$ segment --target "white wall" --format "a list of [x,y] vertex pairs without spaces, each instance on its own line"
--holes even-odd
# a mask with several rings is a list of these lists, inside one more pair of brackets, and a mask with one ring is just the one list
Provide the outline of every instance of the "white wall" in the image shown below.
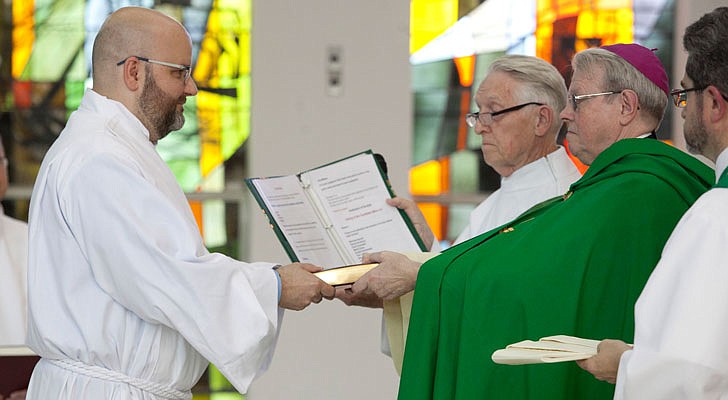
[[[410,70],[408,61],[409,19],[409,1],[373,0],[356,2],[336,0],[261,0],[253,2],[252,57],[252,134],[248,143],[249,169],[252,177],[293,173],[370,148],[383,154],[387,161],[393,186],[400,193],[407,193],[407,175],[412,151],[411,124]],[[379,353],[380,311],[346,306],[338,300],[312,306],[301,312],[286,312],[277,350],[271,369],[254,383],[248,394],[249,400],[302,399],[392,399],[396,397],[398,378],[390,359]],[[248,259],[286,262],[287,258],[257,207],[250,205],[248,218],[253,235],[250,239]],[[329,96],[326,89],[327,48],[338,45],[343,55],[343,87],[341,96]]]

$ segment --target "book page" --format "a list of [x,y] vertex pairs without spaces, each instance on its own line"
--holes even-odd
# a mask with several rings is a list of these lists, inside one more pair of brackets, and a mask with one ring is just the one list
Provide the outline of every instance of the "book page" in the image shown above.
[[305,193],[297,176],[286,176],[252,180],[267,207],[270,217],[274,219],[300,262],[310,263],[327,268],[344,265],[344,261],[339,255],[334,244]]
[[386,203],[385,199],[391,197],[372,155],[368,153],[363,153],[326,166],[302,173],[301,178],[304,184],[309,183],[318,200],[343,242],[342,245],[351,258],[348,263],[360,263],[363,253],[386,250],[402,252],[420,252],[420,248],[398,210]]

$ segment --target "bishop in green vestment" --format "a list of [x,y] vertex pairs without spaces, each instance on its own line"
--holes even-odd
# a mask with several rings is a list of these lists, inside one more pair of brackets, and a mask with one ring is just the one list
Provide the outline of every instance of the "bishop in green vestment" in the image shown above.
[[569,103],[560,116],[567,124],[567,139],[574,154],[591,167],[564,195],[537,205],[509,223],[456,246],[422,265],[417,278],[400,383],[399,400],[448,399],[538,399],[612,399],[614,386],[594,379],[572,362],[519,366],[497,365],[490,360],[493,352],[513,342],[561,334],[593,339],[616,338],[632,343],[634,328],[633,306],[660,256],[664,244],[681,216],[703,192],[712,185],[713,170],[684,152],[646,136],[658,126],[667,104],[669,88],[666,72],[652,50],[636,44],[621,44],[580,51],[572,61],[573,73],[568,95]]
[[588,338],[620,338],[630,343],[634,329],[633,306],[660,255],[660,251],[679,218],[712,183],[713,171],[696,159],[659,141],[650,139],[626,139],[617,142],[600,154],[582,178],[573,184],[567,194],[536,206],[508,224],[490,231],[452,248],[422,266],[418,276],[400,387],[399,399],[611,399],[615,386],[594,379],[573,362],[520,366],[496,365],[489,358],[494,351],[514,342],[558,334],[566,334]]

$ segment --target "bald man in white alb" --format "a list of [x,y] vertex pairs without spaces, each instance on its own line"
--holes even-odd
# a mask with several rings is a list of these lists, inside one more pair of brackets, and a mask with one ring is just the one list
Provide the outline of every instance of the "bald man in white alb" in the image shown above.
[[300,309],[334,295],[334,289],[311,274],[321,268],[308,264],[245,263],[206,250],[182,190],[154,147],[157,141],[184,124],[183,107],[187,97],[198,93],[191,75],[192,43],[182,24],[157,11],[129,6],[113,13],[100,29],[93,47],[93,89],[86,91],[81,104],[44,159],[32,195],[29,229],[29,322],[28,345],[42,357],[34,371],[28,393],[29,399],[191,399],[191,388],[212,361],[239,391],[245,392],[255,376],[265,369],[275,346],[283,308]]

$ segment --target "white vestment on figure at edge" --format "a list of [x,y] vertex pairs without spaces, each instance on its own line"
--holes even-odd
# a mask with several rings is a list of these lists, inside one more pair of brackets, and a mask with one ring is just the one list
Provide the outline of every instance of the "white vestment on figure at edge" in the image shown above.
[[28,275],[29,327],[27,344],[42,357],[31,378],[28,399],[38,400],[57,399],[148,399],[191,398],[190,388],[198,381],[209,362],[213,362],[238,390],[244,393],[257,373],[266,368],[275,345],[281,312],[277,306],[278,283],[271,263],[244,263],[206,250],[185,197],[173,175],[150,142],[146,128],[121,104],[87,89],[80,106],[45,157],[32,193],[29,223],[29,268]]
[[[458,244],[508,222],[512,220],[535,205],[546,200],[566,193],[572,183],[581,178],[581,174],[571,160],[563,147],[559,147],[557,150],[526,165],[513,172],[510,176],[501,178],[501,186],[476,207],[470,214],[468,224],[453,243]],[[399,350],[391,348],[386,324],[383,319],[382,329],[381,351],[385,354],[392,356],[392,351],[398,352]],[[435,240],[431,248],[431,252],[437,252],[441,249],[439,243]],[[394,355],[396,365],[399,357]],[[405,304],[396,307],[409,307]],[[400,334],[398,329],[396,335]]]
[[28,230],[27,223],[5,216],[0,204],[0,346],[19,346],[24,345],[25,339],[27,318],[26,313],[26,304],[27,246]]
[[[635,306],[635,334],[634,349],[624,353],[619,365],[615,399],[728,399],[728,261],[728,188],[713,188],[701,196],[681,219],[665,245],[660,261],[652,273]],[[717,161],[717,177],[728,164],[728,151],[723,151]]]

